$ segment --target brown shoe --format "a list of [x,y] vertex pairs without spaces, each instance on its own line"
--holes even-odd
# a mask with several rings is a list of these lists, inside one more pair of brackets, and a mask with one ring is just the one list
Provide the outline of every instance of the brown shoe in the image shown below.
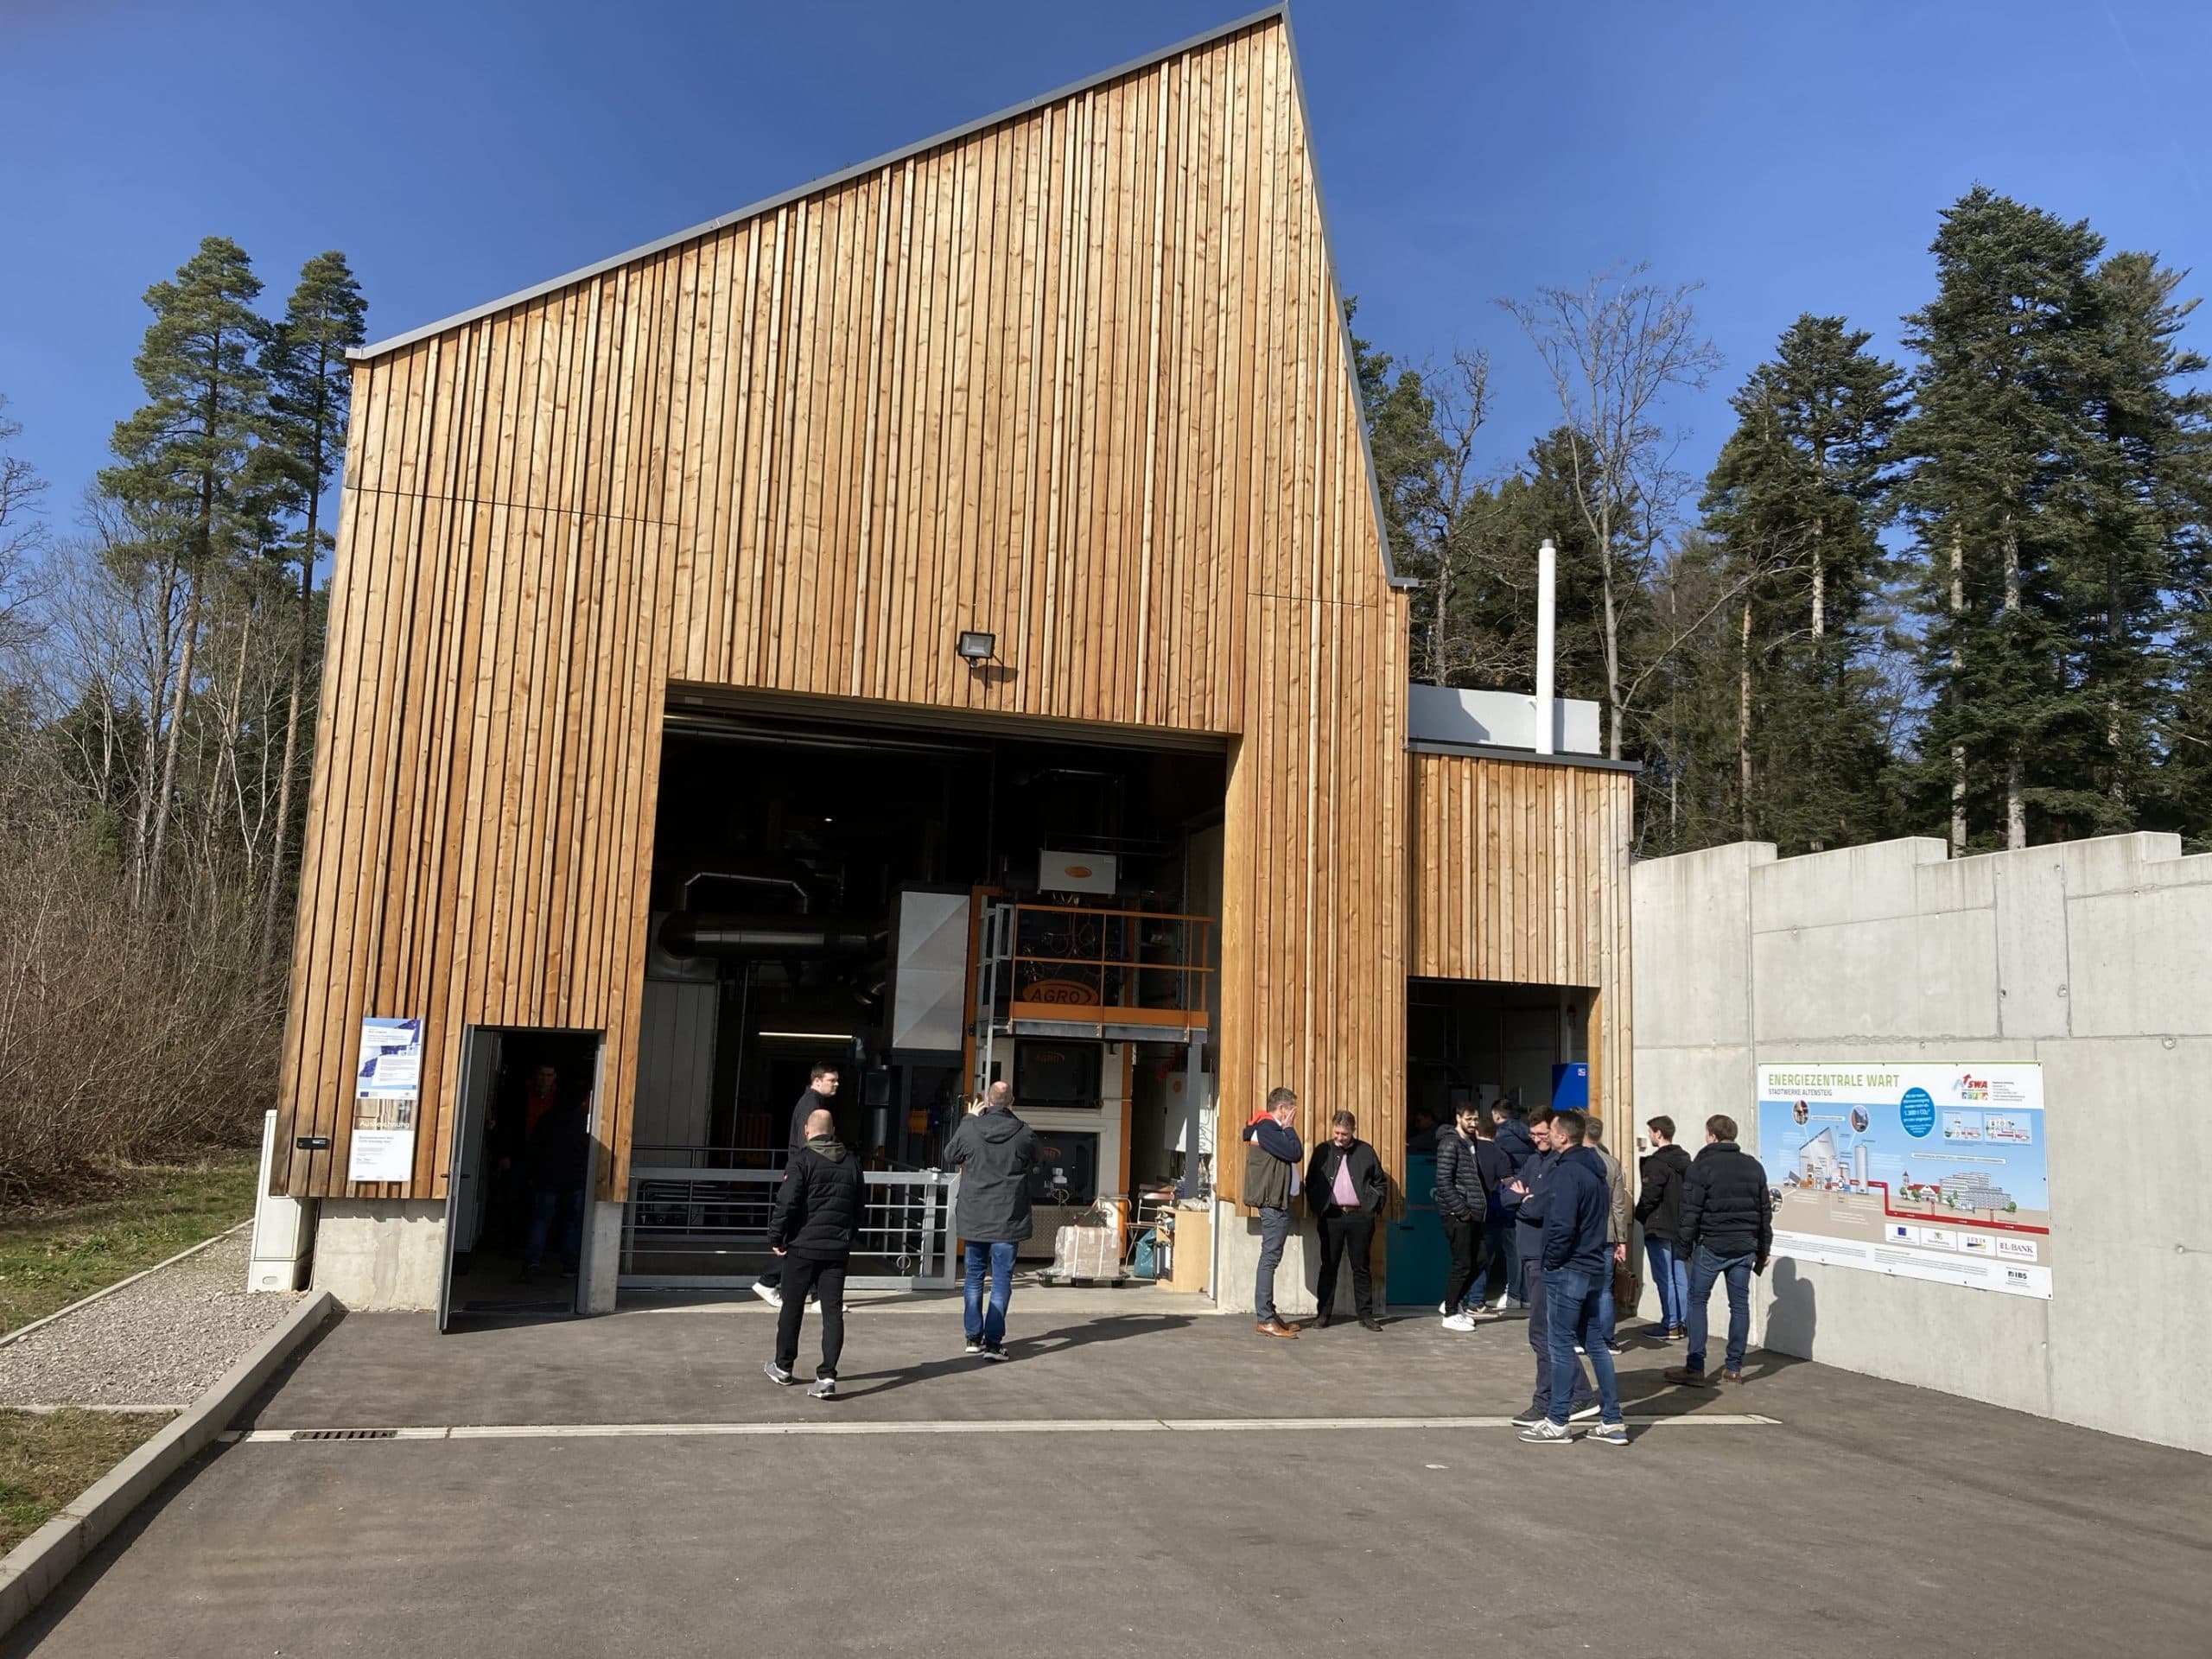
[[1701,1370],[1692,1370],[1686,1368],[1669,1368],[1662,1372],[1664,1381],[1679,1385],[1694,1387],[1716,1387],[1715,1380]]
[[1255,1329],[1258,1333],[1279,1338],[1296,1338],[1298,1331],[1278,1319],[1271,1321],[1262,1321],[1255,1323]]
[[1721,1381],[1726,1383],[1742,1385],[1745,1380],[1739,1371],[1725,1370],[1721,1374]]

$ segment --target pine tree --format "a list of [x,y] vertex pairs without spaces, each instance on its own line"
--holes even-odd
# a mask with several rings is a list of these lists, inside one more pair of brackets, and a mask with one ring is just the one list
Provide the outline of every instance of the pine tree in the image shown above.
[[1731,402],[1740,420],[1709,478],[1704,507],[1713,544],[1703,551],[1738,593],[1726,673],[1733,684],[1735,768],[1728,787],[1740,836],[1770,838],[1789,853],[1870,839],[1886,831],[1886,745],[1876,681],[1865,662],[1877,644],[1889,560],[1878,535],[1887,484],[1887,445],[1902,412],[1902,374],[1866,349],[1872,335],[1835,317],[1800,316]]
[[2094,275],[2099,339],[2088,413],[2095,440],[2077,486],[2088,534],[2063,572],[2069,605],[2084,621],[2076,636],[2079,679],[2103,711],[2102,748],[2088,779],[2082,816],[2096,829],[2126,830],[2145,822],[2177,826],[2188,823],[2190,802],[2165,790],[2158,756],[2185,752],[2190,746],[2181,709],[2196,652],[2199,596],[2207,574],[2207,525],[2212,522],[2212,397],[2187,384],[2208,368],[2204,357],[2176,343],[2195,301],[2174,298],[2182,276],[2145,253],[2122,252],[2108,257]]
[[2093,267],[2103,245],[2085,223],[2069,224],[1977,186],[1946,212],[1935,243],[1939,293],[1928,306],[1907,317],[1906,343],[1924,357],[1913,383],[1916,412],[1901,426],[1897,443],[1912,467],[1903,493],[1925,559],[1923,681],[1934,696],[1923,741],[1927,760],[1948,773],[1954,851],[1965,851],[1976,818],[1998,823],[2005,846],[2026,845],[2031,809],[2063,822],[2077,815],[2088,761],[2103,741],[2103,715],[2071,671],[2076,619],[2067,602],[2065,569],[2079,557],[2087,533],[2078,489],[2094,441],[2084,415],[2101,334]]
[[295,554],[299,569],[298,603],[274,832],[261,940],[263,963],[272,959],[284,885],[307,670],[312,649],[315,612],[314,572],[328,537],[321,527],[321,500],[341,459],[351,392],[346,350],[365,339],[365,303],[343,254],[331,250],[308,260],[264,355],[270,386],[270,442],[265,449],[281,508],[301,521]]
[[149,402],[116,428],[111,444],[118,463],[101,472],[100,481],[162,544],[153,551],[184,572],[186,595],[157,782],[143,812],[133,852],[138,897],[149,901],[158,887],[188,706],[192,691],[206,586],[213,570],[255,543],[263,512],[248,473],[251,454],[266,428],[267,384],[257,358],[268,328],[251,307],[262,289],[244,251],[227,238],[209,237],[170,281],[152,285],[144,298],[153,315],[135,365]]

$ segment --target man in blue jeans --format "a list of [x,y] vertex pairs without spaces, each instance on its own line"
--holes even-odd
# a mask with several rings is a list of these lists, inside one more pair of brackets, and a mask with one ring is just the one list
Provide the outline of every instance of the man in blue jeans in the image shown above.
[[1600,1288],[1612,1270],[1611,1183],[1605,1165],[1586,1144],[1585,1115],[1570,1110],[1554,1114],[1550,1124],[1551,1144],[1560,1151],[1542,1198],[1541,1261],[1551,1366],[1548,1411],[1545,1418],[1525,1427],[1520,1438],[1534,1443],[1565,1443],[1573,1437],[1568,1425],[1575,1382],[1581,1370],[1575,1351],[1578,1343],[1586,1350],[1599,1396],[1600,1421],[1589,1437],[1601,1444],[1627,1445],[1612,1356],[1602,1338]]
[[1300,1188],[1300,1167],[1305,1154],[1301,1141],[1291,1125],[1297,1114],[1297,1096],[1288,1088],[1276,1087],[1268,1096],[1264,1113],[1245,1127],[1241,1135],[1246,1145],[1243,1200],[1257,1211],[1261,1230],[1261,1248],[1255,1274],[1255,1328],[1261,1334],[1290,1340],[1299,1336],[1299,1327],[1281,1319],[1274,1297],[1274,1279],[1285,1249],[1290,1219],[1289,1205]]
[[[1010,1085],[996,1081],[989,1086],[983,1108],[957,1126],[943,1150],[944,1164],[961,1169],[961,1184],[956,1208],[955,1228],[964,1242],[963,1315],[967,1352],[994,1362],[1005,1360],[1004,1336],[1017,1244],[1029,1236],[1033,1224],[1027,1178],[1035,1162],[1034,1134],[1012,1110]],[[985,1273],[990,1278],[988,1307],[983,1301]]]
[[1681,1242],[1681,1203],[1684,1184],[1691,1166],[1689,1154],[1676,1144],[1672,1117],[1660,1115],[1647,1121],[1647,1132],[1654,1150],[1641,1161],[1642,1186],[1634,1213],[1643,1225],[1651,1274],[1661,1304],[1660,1333],[1666,1341],[1681,1340],[1686,1336],[1688,1294],[1688,1256]]
[[1689,1255],[1687,1353],[1684,1365],[1664,1372],[1667,1381],[1696,1388],[1713,1384],[1707,1367],[1709,1295],[1716,1280],[1726,1280],[1730,1324],[1720,1381],[1739,1384],[1750,1326],[1750,1278],[1764,1273],[1771,1251],[1771,1212],[1766,1174],[1758,1160],[1739,1149],[1735,1120],[1718,1114],[1707,1120],[1706,1144],[1693,1161],[1682,1185],[1681,1236]]

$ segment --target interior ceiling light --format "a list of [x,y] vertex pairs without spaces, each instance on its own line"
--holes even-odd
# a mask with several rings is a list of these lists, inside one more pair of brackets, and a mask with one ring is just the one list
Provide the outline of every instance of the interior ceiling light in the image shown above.
[[992,658],[995,652],[995,636],[993,632],[979,631],[961,631],[957,637],[956,649],[959,657],[973,664],[979,664]]

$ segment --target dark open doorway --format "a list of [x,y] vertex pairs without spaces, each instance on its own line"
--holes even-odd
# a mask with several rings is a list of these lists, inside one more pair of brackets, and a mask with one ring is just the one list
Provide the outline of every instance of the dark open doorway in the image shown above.
[[597,1033],[479,1027],[467,1030],[448,1168],[447,1265],[440,1311],[442,1330],[468,1320],[563,1317],[583,1311],[600,1088],[601,1035]]

